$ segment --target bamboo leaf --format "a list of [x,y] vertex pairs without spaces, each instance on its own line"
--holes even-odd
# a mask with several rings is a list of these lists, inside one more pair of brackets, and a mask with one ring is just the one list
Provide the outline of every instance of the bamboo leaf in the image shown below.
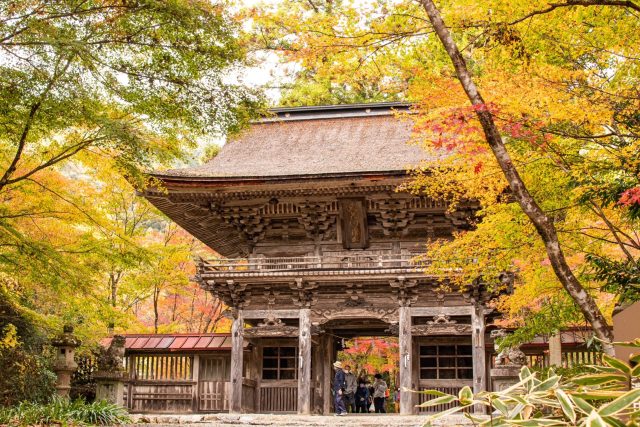
[[610,356],[605,354],[603,354],[602,359],[603,357],[603,362],[608,365],[619,370],[627,375],[631,375],[631,367],[627,364],[621,360]]
[[629,379],[626,375],[619,374],[601,373],[603,374],[590,374],[577,377],[572,379],[571,381],[576,384],[581,385],[597,385],[604,384],[610,382],[625,382]]
[[587,400],[612,400],[621,396],[626,392],[622,391],[606,390],[598,391],[588,390],[590,391],[568,392],[574,399],[574,402],[576,397]]
[[473,393],[470,387],[468,386],[464,386],[459,392],[458,398],[461,404],[466,405],[467,405],[473,401]]
[[575,396],[576,395],[570,396],[576,405],[576,408],[580,410],[583,414],[587,415],[595,408],[583,399]]
[[613,417],[603,417],[603,420],[609,425],[616,427],[626,427],[627,425],[625,423],[618,419]]
[[471,405],[466,405],[468,406],[459,406],[451,408],[433,415],[429,416],[426,420],[426,422],[430,423],[435,420],[455,413],[463,411],[464,409],[469,407]]
[[607,425],[605,422],[597,412],[596,410],[593,410],[588,417],[585,423],[585,427],[606,427]]
[[555,387],[558,383],[561,377],[557,376],[553,376],[538,384],[531,390],[532,392],[541,391],[546,391],[551,389]]
[[561,389],[555,390],[555,394],[560,404],[562,410],[566,417],[571,420],[572,423],[575,423],[576,419],[576,414],[573,403],[568,395]]
[[449,394],[436,390],[413,390],[405,387],[403,390],[407,392],[409,392],[419,394],[423,394],[437,396],[451,396],[456,397],[453,395]]
[[640,400],[640,389],[633,389],[609,403],[601,407],[598,412],[602,416],[608,416],[613,415],[631,406],[635,402]]
[[502,413],[502,414],[507,415],[509,410],[506,404],[499,399],[496,399],[491,401],[491,405],[496,409]]
[[448,396],[444,396],[438,397],[434,399],[429,400],[417,406],[420,407],[429,407],[443,404],[447,404],[458,400],[455,396],[446,395]]
[[508,423],[512,425],[524,426],[525,427],[548,426],[559,426],[568,425],[568,423],[560,420],[550,419],[532,418],[534,419],[522,420],[509,420]]

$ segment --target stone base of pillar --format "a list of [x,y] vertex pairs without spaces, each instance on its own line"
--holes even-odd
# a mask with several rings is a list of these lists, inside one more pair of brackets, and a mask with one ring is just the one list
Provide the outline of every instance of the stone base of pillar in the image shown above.
[[66,369],[57,367],[55,370],[57,376],[57,380],[55,385],[56,391],[58,396],[65,397],[69,397],[71,388],[70,384],[72,375],[75,369]]
[[503,367],[492,368],[490,371],[490,375],[492,383],[492,390],[498,392],[503,390],[519,382],[520,381],[519,374],[522,366],[501,366]]
[[125,406],[124,396],[125,378],[125,373],[118,374],[110,373],[102,373],[98,371],[95,375],[96,383],[96,401],[104,400],[110,403]]

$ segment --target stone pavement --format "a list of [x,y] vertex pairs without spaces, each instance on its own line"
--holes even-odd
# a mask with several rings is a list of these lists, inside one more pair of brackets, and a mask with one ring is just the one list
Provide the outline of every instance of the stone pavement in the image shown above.
[[[292,414],[244,414],[240,415],[222,414],[174,415],[164,415],[136,414],[132,415],[133,425],[141,427],[151,424],[155,426],[169,426],[173,427],[177,424],[197,426],[217,426],[221,427],[240,426],[271,426],[275,427],[286,426],[290,427],[301,426],[352,427],[418,427],[424,425],[427,415],[413,416],[403,416],[391,414],[352,414],[344,417],[326,416],[304,416]],[[461,415],[454,415],[439,419],[433,422],[433,426],[442,426],[451,427],[472,425],[471,421]]]

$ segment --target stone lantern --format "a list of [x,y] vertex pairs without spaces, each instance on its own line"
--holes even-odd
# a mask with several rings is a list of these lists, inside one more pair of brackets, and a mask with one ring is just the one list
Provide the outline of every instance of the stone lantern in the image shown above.
[[74,360],[75,350],[82,342],[73,334],[73,326],[69,325],[65,325],[63,329],[63,333],[52,340],[51,344],[57,351],[55,364],[53,368],[57,376],[56,386],[57,394],[63,397],[69,397],[71,385],[71,376],[78,366]]

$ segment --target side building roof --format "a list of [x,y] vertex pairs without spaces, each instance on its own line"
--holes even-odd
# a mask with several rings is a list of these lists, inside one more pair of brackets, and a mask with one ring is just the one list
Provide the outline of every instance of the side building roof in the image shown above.
[[410,119],[396,117],[398,111],[408,112],[409,103],[378,103],[313,107],[281,108],[272,110],[273,115],[254,123],[246,130],[225,144],[217,156],[204,165],[158,172],[155,176],[171,178],[220,179],[303,177],[326,176],[375,172],[403,172],[419,164],[421,160],[432,160],[422,148],[408,143],[411,138],[413,124]]
[[[231,335],[228,333],[193,333],[191,334],[125,334],[125,350],[128,352],[151,352],[155,353],[170,352],[215,351],[231,351]],[[111,344],[112,337],[101,340],[100,344],[106,348]],[[245,342],[245,348],[249,344]]]

